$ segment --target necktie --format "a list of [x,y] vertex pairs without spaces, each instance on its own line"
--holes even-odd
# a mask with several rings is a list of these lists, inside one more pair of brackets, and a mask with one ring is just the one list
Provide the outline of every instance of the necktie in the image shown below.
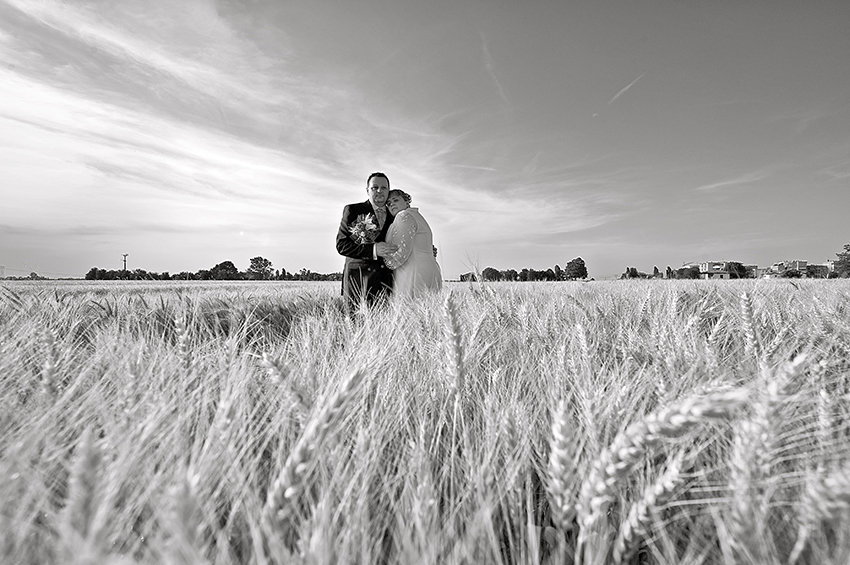
[[375,211],[379,229],[383,229],[386,217],[386,210],[383,208],[379,208],[375,210]]

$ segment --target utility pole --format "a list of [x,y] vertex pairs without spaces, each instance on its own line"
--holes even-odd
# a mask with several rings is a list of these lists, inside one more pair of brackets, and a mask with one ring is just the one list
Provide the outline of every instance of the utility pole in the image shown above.
[[126,266],[127,260],[128,259],[126,259],[128,255],[126,252],[124,255],[123,253],[123,270],[126,271],[127,269],[127,264]]

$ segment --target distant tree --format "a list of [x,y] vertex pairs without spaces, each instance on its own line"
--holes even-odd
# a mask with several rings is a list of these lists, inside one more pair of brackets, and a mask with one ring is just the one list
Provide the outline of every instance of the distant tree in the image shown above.
[[838,258],[835,262],[834,267],[836,276],[842,278],[850,278],[850,244],[846,244],[844,247],[844,251],[836,254]]
[[530,267],[527,271],[527,281],[532,282],[541,280],[545,280],[545,272],[536,270]]
[[563,278],[563,273],[559,265],[556,264],[553,269],[554,275],[555,275],[555,279],[559,281],[564,279]]
[[93,267],[86,273],[85,278],[87,280],[98,280],[98,274],[99,270],[97,267]]
[[247,272],[249,278],[253,280],[267,280],[272,278],[272,262],[269,260],[260,256],[258,256],[250,259],[250,265],[246,272]]
[[691,266],[689,267],[684,267],[677,269],[676,274],[676,278],[681,279],[700,279],[700,270],[698,266]]
[[665,274],[665,278],[670,279],[674,278],[674,275],[672,270],[670,266],[669,265],[666,267]]
[[806,274],[805,272],[807,278],[828,278],[828,269],[826,265],[810,265],[812,264],[806,266]]
[[[631,279],[642,278],[636,267],[627,267],[625,271],[620,278],[623,279]],[[645,279],[645,273],[643,277]]]
[[552,282],[557,280],[557,278],[553,269],[549,268],[543,274],[543,276],[544,280]]
[[727,262],[726,265],[726,269],[729,273],[731,279],[741,279],[748,278],[748,270],[742,263],[738,262]]
[[225,261],[218,264],[209,271],[211,279],[215,280],[238,280],[240,277],[240,273],[234,264],[230,261]]
[[660,272],[657,266],[654,266],[653,269],[653,278],[659,278],[661,277]]
[[306,281],[312,280],[312,271],[308,269],[304,268],[302,268],[297,275],[297,280]]
[[584,261],[580,256],[567,263],[564,269],[564,278],[568,280],[586,279],[588,275],[587,269]]
[[799,270],[793,269],[787,269],[781,274],[782,278],[801,278],[803,275]]
[[522,268],[518,275],[518,280],[524,282],[530,280],[529,277],[529,269],[527,268]]
[[482,279],[485,281],[497,281],[501,279],[501,273],[496,269],[492,267],[486,267],[482,272]]
[[646,278],[646,274],[640,272],[634,267],[627,267],[625,271],[620,278],[623,279],[627,279]]

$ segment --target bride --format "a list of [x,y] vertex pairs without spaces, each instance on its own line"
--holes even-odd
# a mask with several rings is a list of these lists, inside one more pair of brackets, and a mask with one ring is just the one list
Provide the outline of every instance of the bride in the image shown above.
[[417,208],[410,208],[411,196],[403,191],[397,189],[393,189],[388,192],[387,209],[395,217],[386,236],[386,242],[399,246],[397,251],[384,259],[385,264],[393,271],[393,294],[399,296],[412,297],[426,290],[439,290],[442,285],[442,277],[440,268],[434,255],[432,230]]

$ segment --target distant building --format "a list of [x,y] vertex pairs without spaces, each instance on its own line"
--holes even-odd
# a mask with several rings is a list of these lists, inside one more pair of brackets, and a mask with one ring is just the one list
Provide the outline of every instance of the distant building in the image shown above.
[[835,261],[833,260],[828,260],[822,265],[826,266],[829,273],[833,273],[835,270]]
[[699,264],[700,274],[700,278],[707,279],[730,279],[730,274],[727,268],[727,262],[723,261],[707,261]]
[[807,261],[801,260],[792,260],[790,261],[784,261],[783,263],[785,271],[790,270],[800,271],[798,272],[805,274],[807,266]]

